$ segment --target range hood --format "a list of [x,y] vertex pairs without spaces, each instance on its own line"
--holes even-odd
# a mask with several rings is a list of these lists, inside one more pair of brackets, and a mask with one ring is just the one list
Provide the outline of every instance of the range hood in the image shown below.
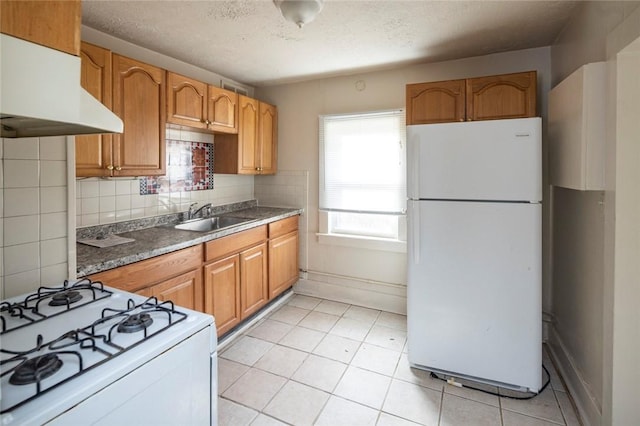
[[80,84],[80,58],[75,56],[4,34],[0,34],[0,136],[10,138],[40,136],[75,135],[105,133],[123,133],[123,121],[82,88]]

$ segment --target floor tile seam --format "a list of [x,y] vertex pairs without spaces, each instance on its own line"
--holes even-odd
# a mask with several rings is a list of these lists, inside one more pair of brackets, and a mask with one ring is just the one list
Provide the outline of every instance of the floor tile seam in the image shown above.
[[438,413],[438,419],[436,424],[439,426],[441,425],[443,408],[444,398],[444,393],[445,395],[444,388],[443,388],[440,394],[440,403]]
[[[502,408],[503,411],[507,411],[521,415],[539,420],[541,420],[554,424],[559,425],[566,426],[566,423],[558,423],[558,421],[539,416],[532,415],[531,413],[523,413],[523,412],[508,408]],[[564,416],[563,419],[564,421]]]
[[394,417],[398,417],[399,418],[415,424],[422,425],[424,425],[424,423],[419,422],[415,420],[413,420],[409,418],[396,413],[392,413],[384,410],[384,405],[383,408],[380,410],[379,410],[381,414],[383,413]]
[[559,400],[557,394],[555,390],[554,389],[553,393],[556,403],[558,406],[560,410],[561,415],[564,422],[564,426],[568,424],[567,416],[564,411],[562,405]]
[[251,410],[255,412],[256,412],[256,414],[251,420],[249,424],[249,425],[263,412],[260,410],[258,410],[245,404],[238,401],[236,401],[227,397],[223,397],[222,395],[219,395],[219,398],[230,402],[243,407]]
[[[329,396],[324,403],[322,407],[317,414],[313,420],[311,424],[311,425],[315,425],[318,421],[324,410],[329,402],[329,401],[333,395],[333,393],[330,393]],[[322,391],[325,392],[327,391]]]
[[[288,422],[275,416],[275,415],[265,413],[266,408],[271,404],[276,397],[284,388],[290,380],[291,379],[285,379],[285,381],[277,390],[272,396],[258,412],[263,413],[280,421],[284,423],[289,424]],[[280,377],[282,376],[277,376]]]
[[[447,386],[451,386],[446,384],[443,388],[444,393],[448,395],[459,398],[476,403],[482,404],[489,407],[496,408],[501,410],[502,408],[499,406],[494,405],[481,401],[467,397],[447,392],[446,391]],[[508,410],[511,411],[513,410]]]
[[325,404],[325,405],[318,415],[313,424],[315,425],[317,421],[331,398],[331,396],[360,406],[365,408],[372,409],[376,411],[377,411],[376,421],[376,425],[378,421],[380,416],[381,410],[381,408],[379,409],[374,408],[361,403],[356,401],[353,401],[349,399],[342,396],[336,395],[332,393],[329,398]]
[[[403,354],[402,350],[403,349],[399,350],[393,348],[382,346],[378,344],[370,342],[368,342],[365,340],[364,340],[361,342],[380,348],[391,350],[400,354],[401,355]],[[404,348],[404,343],[403,346]]]
[[309,326],[304,325],[300,323],[299,322],[296,326],[296,327],[300,327],[311,330],[321,332],[327,334],[329,334],[329,330],[333,329],[333,325],[332,325],[331,329],[327,330],[327,331],[316,329],[318,328],[313,328]]
[[306,384],[302,383],[296,381],[288,378],[285,382],[259,412],[263,413],[272,417],[288,425],[291,425],[287,421],[276,416],[272,414],[267,414],[263,412],[273,401],[289,382],[291,382],[312,388],[313,390],[317,390],[329,396],[318,413],[311,424],[312,426],[316,422],[318,417],[321,413],[330,398],[333,394]]
[[[229,389],[239,380],[250,371],[252,367],[249,367],[248,369],[239,376],[231,383],[226,387],[224,391],[217,393],[220,395],[225,392]],[[238,363],[244,366],[247,366],[244,364]],[[231,361],[234,362],[236,361]]]
[[[255,368],[261,371],[268,373],[290,380],[292,376],[296,373],[299,368],[301,368],[304,363],[305,360],[309,357],[310,353],[302,351],[299,351],[305,353],[305,357],[297,368],[291,373],[291,377],[284,376],[278,373],[271,371],[265,369],[260,367],[257,365],[264,356],[266,356],[266,352],[259,360],[257,360],[251,368]],[[285,346],[281,346],[288,349],[298,350],[294,348],[289,348]]]
[[438,392],[442,392],[444,391],[444,387],[442,386],[438,389],[419,383],[404,379],[400,377],[394,376],[391,379],[400,381],[404,383],[412,384],[420,387]]
[[[355,367],[372,372],[386,376],[394,379],[394,375],[398,367],[400,361],[400,357],[398,357],[398,358],[394,365],[393,371],[391,374],[387,374],[379,371],[373,370],[364,366],[354,365],[353,362],[356,356],[354,354],[354,356],[350,362],[349,365],[353,365]],[[362,345],[359,347],[362,348]],[[356,354],[357,356],[357,351]]]

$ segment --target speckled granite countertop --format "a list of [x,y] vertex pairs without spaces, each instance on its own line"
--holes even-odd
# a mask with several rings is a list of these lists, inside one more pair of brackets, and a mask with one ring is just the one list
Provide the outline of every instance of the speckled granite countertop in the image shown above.
[[[213,214],[223,216],[225,215],[250,219],[252,221],[217,231],[206,233],[173,229],[173,223],[179,222],[179,215],[171,215],[165,222],[170,222],[158,226],[120,232],[117,226],[106,227],[106,232],[115,233],[119,236],[134,239],[134,242],[105,248],[98,248],[79,243],[76,244],[77,254],[77,276],[81,277],[125,265],[199,244],[231,234],[302,213],[302,209],[290,208],[260,207],[255,206],[238,210]],[[84,231],[84,235],[88,236],[90,231]],[[128,228],[133,227],[129,224]]]

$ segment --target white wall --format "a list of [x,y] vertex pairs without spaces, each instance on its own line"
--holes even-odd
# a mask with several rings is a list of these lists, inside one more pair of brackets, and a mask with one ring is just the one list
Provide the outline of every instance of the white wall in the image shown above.
[[[638,215],[634,216],[628,204],[621,204],[619,182],[624,174],[628,193],[627,203],[637,203],[637,197],[628,185],[634,185],[637,194],[639,162],[632,143],[622,141],[616,134],[621,110],[617,107],[619,86],[616,77],[616,58],[619,51],[640,34],[640,2],[585,2],[551,47],[552,81],[556,84],[582,65],[591,62],[608,60],[610,79],[607,103],[607,134],[606,191],[582,192],[555,188],[553,202],[553,313],[555,320],[550,337],[551,349],[586,424],[640,424],[637,405],[624,398],[637,398],[639,391],[636,383],[638,372],[637,362],[640,342],[637,315],[637,266],[620,264],[618,257],[630,249],[618,250],[619,235],[637,235]],[[635,311],[620,305],[615,302],[635,300]],[[621,216],[633,217],[623,231],[619,229]],[[635,320],[635,336],[627,329],[630,319]],[[628,126],[628,135],[636,135],[635,145],[637,150],[637,131]],[[639,113],[627,105],[623,110],[635,114],[635,123]],[[621,158],[629,164],[624,171],[618,164]],[[621,280],[633,276],[636,286]],[[615,342],[614,334],[617,330],[624,338]],[[623,154],[618,151],[621,145],[630,151]],[[630,362],[626,354],[632,354],[636,361]],[[640,257],[635,248],[635,262]],[[633,93],[629,87],[621,91]],[[635,69],[635,77],[640,73],[640,69]]]
[[[256,97],[278,106],[279,120],[278,124],[279,138],[278,170],[304,170],[309,172],[308,251],[309,280],[303,280],[297,290],[332,298],[337,298],[353,303],[401,311],[405,309],[406,295],[405,253],[362,249],[319,243],[316,236],[318,229],[318,114],[357,112],[403,107],[405,103],[405,86],[409,83],[444,80],[532,70],[538,70],[538,108],[541,115],[546,118],[546,94],[550,86],[550,48],[538,48],[437,63],[406,66],[391,70],[375,72],[260,88],[256,88]],[[549,271],[545,260],[544,306],[550,306],[550,290],[547,285]],[[548,254],[548,221],[545,217],[543,226],[545,230],[544,247]],[[355,87],[358,81],[364,82],[366,88],[360,91]],[[543,153],[546,158],[546,144]],[[548,199],[546,191],[543,198]]]

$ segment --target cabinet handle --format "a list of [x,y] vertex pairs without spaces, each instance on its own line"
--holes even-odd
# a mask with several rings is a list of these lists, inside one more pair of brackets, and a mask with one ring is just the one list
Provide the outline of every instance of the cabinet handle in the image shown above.
[[122,170],[121,166],[116,166],[115,169],[117,171],[121,171]]
[[112,170],[114,169],[114,166],[112,165],[108,165],[106,168],[111,171]]

